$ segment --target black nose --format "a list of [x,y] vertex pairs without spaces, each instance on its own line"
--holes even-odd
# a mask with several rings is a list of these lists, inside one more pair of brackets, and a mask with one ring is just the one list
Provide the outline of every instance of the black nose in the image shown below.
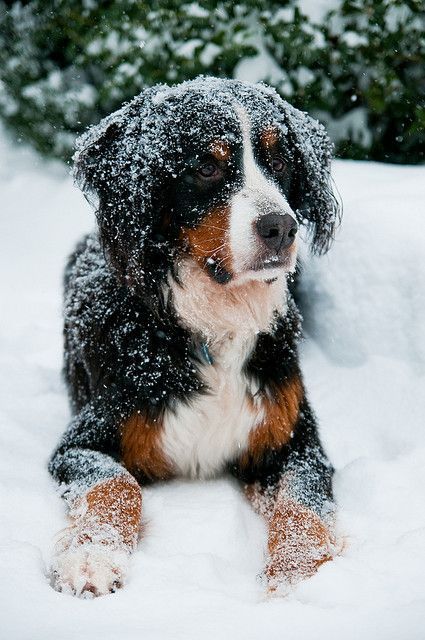
[[283,215],[271,213],[261,216],[256,223],[257,231],[265,244],[269,248],[277,251],[280,249],[288,248],[294,241],[298,229],[297,224],[293,217],[288,214]]

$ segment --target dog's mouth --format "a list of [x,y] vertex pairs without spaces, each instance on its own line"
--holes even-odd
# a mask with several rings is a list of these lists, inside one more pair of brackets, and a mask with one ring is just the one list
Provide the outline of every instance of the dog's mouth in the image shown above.
[[264,282],[270,284],[285,277],[294,272],[296,264],[296,250],[292,249],[276,256],[258,256],[242,270],[234,274],[226,281],[232,286],[242,284],[252,281]]
[[258,255],[246,270],[258,273],[265,271],[276,270],[284,271],[286,273],[292,273],[296,264],[296,258],[297,252],[295,243],[288,248],[272,253],[268,252]]
[[267,254],[258,255],[240,271],[236,272],[227,271],[220,262],[210,258],[206,261],[204,268],[215,281],[221,284],[239,283],[251,280],[256,280],[268,282],[272,282],[285,274],[293,273],[295,269],[297,252],[294,245],[274,255]]
[[291,273],[295,270],[297,253],[296,242],[289,247],[273,251],[262,248],[257,248],[253,255],[246,257],[245,264],[240,265],[235,271],[232,267],[232,261],[230,260],[230,269],[226,268],[224,261],[219,257],[214,254],[203,260],[203,268],[218,284],[238,283],[253,280],[266,281],[273,280],[278,277]]
[[290,269],[292,265],[292,259],[290,255],[282,256],[277,256],[277,255],[269,258],[261,259],[256,261],[251,268],[252,271],[257,271],[280,268],[285,269]]

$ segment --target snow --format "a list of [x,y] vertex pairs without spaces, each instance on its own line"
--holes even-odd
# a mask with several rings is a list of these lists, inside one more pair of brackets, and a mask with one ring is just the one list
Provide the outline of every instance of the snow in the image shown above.
[[368,42],[367,38],[365,36],[354,31],[347,31],[341,35],[341,41],[345,43],[348,47],[353,48],[363,46],[367,46]]
[[[334,118],[324,111],[317,111],[314,115],[324,123],[329,134],[332,140],[335,144],[343,140],[348,136],[356,143],[366,148],[372,143],[372,135],[368,126],[368,115],[365,107],[358,107],[352,109],[339,118]],[[351,101],[356,103],[357,96],[352,94]]]
[[96,639],[253,639],[358,638],[410,640],[422,638],[425,619],[425,518],[424,501],[425,471],[425,377],[425,281],[424,244],[425,167],[400,167],[344,161],[335,162],[334,176],[345,204],[343,226],[329,255],[309,261],[304,273],[313,319],[308,322],[302,360],[310,397],[320,420],[322,437],[336,470],[335,487],[339,510],[339,527],[346,537],[345,553],[285,598],[266,599],[258,577],[264,562],[265,530],[232,481],[223,478],[206,482],[176,482],[144,490],[145,536],[133,558],[129,584],[120,592],[94,600],[83,600],[53,591],[46,576],[54,536],[65,526],[65,509],[46,470],[47,460],[68,421],[67,399],[61,379],[61,280],[64,261],[77,239],[94,224],[90,208],[61,165],[43,160],[0,135],[0,259],[2,312],[0,319],[0,442],[1,565],[0,599],[2,638],[41,640],[85,638]]
[[331,11],[340,8],[338,7],[342,4],[341,0],[299,0],[298,5],[303,13],[308,16],[311,20],[317,24],[319,24],[323,22],[327,14]]
[[254,83],[266,80],[274,86],[282,87],[286,87],[285,95],[291,95],[292,88],[288,80],[287,74],[276,62],[264,46],[261,36],[257,35],[252,41],[252,45],[257,49],[258,53],[254,56],[245,57],[240,60],[235,67],[234,72],[234,77],[240,81]]

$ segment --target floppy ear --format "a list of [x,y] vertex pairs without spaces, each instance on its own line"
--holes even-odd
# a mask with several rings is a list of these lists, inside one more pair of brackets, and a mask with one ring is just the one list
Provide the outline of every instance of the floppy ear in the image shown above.
[[76,151],[73,157],[74,165],[73,175],[76,182],[92,206],[98,208],[100,198],[105,195],[109,183],[116,171],[114,153],[114,149],[121,130],[118,122],[108,118],[104,120],[99,124],[92,127],[76,140]]
[[152,168],[156,165],[154,143],[155,134],[153,124],[148,132],[144,132],[144,118],[142,113],[144,101],[143,94],[118,111],[109,116],[83,134],[77,142],[77,150],[74,156],[74,175],[76,182],[95,209],[101,243],[110,262],[121,280],[130,285],[142,285],[146,262],[146,244],[151,235],[153,212],[154,192],[161,178],[161,172]]
[[295,172],[294,189],[291,195],[301,222],[310,228],[312,236],[311,241],[311,250],[316,253],[325,253],[329,248],[333,240],[336,227],[340,220],[341,214],[341,207],[332,190],[330,167],[333,150],[333,146],[323,126],[318,122],[306,114],[286,104],[286,121],[295,149]]

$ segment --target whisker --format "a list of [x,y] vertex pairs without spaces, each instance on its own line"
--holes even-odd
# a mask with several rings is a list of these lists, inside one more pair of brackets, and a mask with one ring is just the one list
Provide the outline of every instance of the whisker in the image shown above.
[[216,253],[222,249],[226,248],[226,243],[222,243],[222,244],[217,246],[212,249],[205,249],[199,245],[195,245],[199,251],[203,253],[203,255],[210,256],[211,256]]
[[226,232],[228,230],[225,228],[223,228],[212,225],[207,224],[203,224],[202,227],[203,228],[214,229]]

